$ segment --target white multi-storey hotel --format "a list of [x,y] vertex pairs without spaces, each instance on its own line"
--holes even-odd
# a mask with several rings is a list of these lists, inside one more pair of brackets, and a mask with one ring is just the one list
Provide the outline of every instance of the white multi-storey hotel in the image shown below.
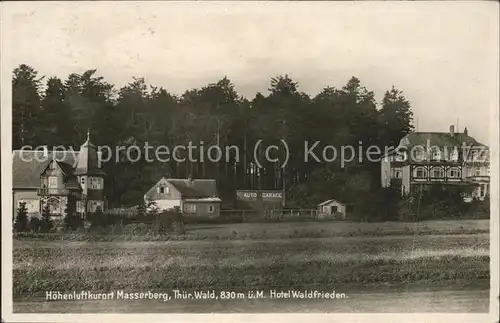
[[386,155],[381,162],[381,183],[383,187],[397,187],[403,195],[410,193],[417,187],[440,184],[445,185],[461,185],[470,186],[472,193],[464,199],[468,201],[475,199],[483,200],[489,193],[490,173],[489,148],[485,145],[478,142],[468,134],[467,128],[461,133],[455,132],[454,126],[450,126],[450,132],[413,132],[402,138],[397,149]]

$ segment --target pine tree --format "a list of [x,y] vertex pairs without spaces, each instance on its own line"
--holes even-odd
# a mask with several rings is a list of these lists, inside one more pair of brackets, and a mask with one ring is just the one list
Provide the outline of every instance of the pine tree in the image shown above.
[[159,208],[156,202],[152,199],[148,199],[146,208],[147,210],[147,214],[151,215],[155,215],[159,213]]
[[37,77],[38,72],[26,64],[22,64],[13,71],[12,88],[12,132],[13,148],[18,149],[25,145],[29,145],[33,146],[41,143],[37,140],[35,130],[39,116],[40,104],[40,86],[41,78]]
[[379,129],[380,127],[379,134],[382,144],[386,146],[398,146],[400,139],[415,129],[412,124],[413,118],[413,114],[411,110],[410,103],[404,96],[402,91],[397,90],[394,86],[391,90],[386,92],[382,101],[382,109],[380,110],[379,121],[380,122]]
[[40,131],[39,133],[44,143],[50,147],[61,145],[67,147],[72,145],[73,128],[74,126],[70,116],[70,110],[68,105],[65,101],[65,86],[59,78],[54,77],[47,80],[47,87],[45,91],[45,95],[41,102],[42,111],[39,125]]
[[53,225],[53,223],[51,217],[50,207],[48,203],[47,203],[42,210],[42,229],[44,232],[48,232],[52,229]]
[[73,213],[69,212],[69,209],[67,208],[65,209],[64,226],[66,230],[74,230],[75,228],[75,216]]
[[17,210],[17,214],[15,224],[15,231],[19,232],[23,232],[27,230],[28,224],[28,220],[26,204],[25,202],[21,202]]

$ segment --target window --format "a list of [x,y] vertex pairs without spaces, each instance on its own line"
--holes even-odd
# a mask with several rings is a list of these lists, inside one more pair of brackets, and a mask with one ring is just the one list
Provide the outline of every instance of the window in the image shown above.
[[209,205],[208,207],[208,211],[209,213],[213,213],[214,211],[214,205]]
[[460,174],[459,169],[455,168],[451,168],[453,169],[450,169],[449,173],[449,177],[452,178],[459,178],[460,176]]
[[393,177],[397,178],[401,178],[402,177],[402,173],[401,168],[394,168],[393,175]]
[[50,176],[48,179],[48,187],[51,188],[57,188],[57,177],[53,176]]
[[480,185],[478,193],[480,197],[485,197],[487,194],[487,186],[489,185],[485,184],[480,184]]
[[478,166],[478,168],[475,168],[474,171],[475,176],[480,176],[481,174],[481,170]]
[[102,212],[102,201],[92,200],[93,201],[88,201],[90,202],[88,206],[90,212],[96,212],[99,208]]
[[169,188],[167,187],[158,187],[157,190],[158,193],[161,194],[168,194],[169,192]]
[[93,189],[101,189],[101,178],[91,177],[90,180],[90,188]]
[[440,178],[444,177],[444,172],[442,168],[433,168],[432,171],[432,177],[436,178]]
[[338,210],[338,207],[336,206],[331,206],[331,214],[335,214]]
[[184,207],[184,211],[188,213],[195,213],[196,211],[196,205],[194,204],[185,204]]
[[453,161],[457,161],[458,159],[458,149],[456,147],[450,152],[449,159],[449,160]]
[[432,160],[440,160],[441,156],[441,154],[440,150],[437,149],[433,149],[435,150],[432,150]]
[[49,165],[49,169],[51,169],[52,170],[56,168],[55,166],[55,162],[53,160]]
[[427,171],[426,169],[422,167],[419,167],[415,169],[414,174],[415,177],[418,178],[422,179],[427,177]]

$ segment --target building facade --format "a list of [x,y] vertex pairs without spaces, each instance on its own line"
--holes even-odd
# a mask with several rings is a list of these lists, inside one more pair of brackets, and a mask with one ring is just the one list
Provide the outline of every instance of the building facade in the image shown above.
[[186,215],[191,215],[217,217],[220,215],[220,209],[221,199],[218,197],[216,183],[215,179],[168,179],[164,177],[148,190],[144,196],[145,202],[154,201],[160,211],[164,210],[173,209],[177,207]]
[[87,139],[78,152],[70,150],[66,151],[32,150],[19,150],[13,151],[13,216],[21,203],[25,203],[29,216],[39,216],[47,204],[52,216],[64,216],[67,212],[84,214],[88,212],[94,212],[99,208],[103,211],[105,207],[104,186],[105,173],[101,170],[97,148],[90,140],[90,134],[88,134]]
[[414,191],[416,187],[420,187],[428,185],[458,185],[470,187],[470,193],[464,199],[468,201],[475,199],[483,200],[489,193],[490,174],[489,169],[489,148],[468,135],[467,127],[463,133],[456,133],[454,127],[450,125],[450,131],[446,133],[436,132],[413,132],[401,139],[398,147],[383,157],[381,163],[381,187],[397,187],[403,196]]

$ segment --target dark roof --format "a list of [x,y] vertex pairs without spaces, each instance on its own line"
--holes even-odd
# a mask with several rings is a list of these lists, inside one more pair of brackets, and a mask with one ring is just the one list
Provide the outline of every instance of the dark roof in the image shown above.
[[73,169],[72,165],[69,164],[65,162],[58,161],[56,160],[57,163],[62,170],[66,175],[72,175],[73,173]]
[[[403,145],[408,147],[409,146],[421,145],[423,146],[427,145],[428,140],[431,146],[446,147],[462,147],[464,143],[468,146],[486,146],[476,141],[473,137],[472,137],[463,133],[456,133],[452,135],[448,132],[412,132],[405,136],[402,140]],[[405,140],[409,141],[409,144],[404,144]]]
[[65,152],[59,151],[34,151],[18,150],[13,152],[13,189],[27,188],[31,188],[35,189],[40,187],[40,174],[54,157],[57,160],[65,172],[69,170],[74,165],[78,155],[78,151],[69,151]]
[[215,197],[218,195],[217,192],[216,181],[213,179],[192,179],[194,180],[186,179],[167,179],[168,182],[178,190],[183,198],[190,197],[188,198],[211,197]]
[[97,148],[90,140],[90,134],[88,133],[86,142],[82,144],[80,148],[78,161],[75,166],[74,175],[81,175],[85,174],[90,175],[105,175],[105,173],[100,169],[99,164],[99,157],[100,153]]
[[201,198],[218,197],[216,183],[215,179],[197,179],[193,180],[185,179],[168,179],[163,177],[154,185],[146,192],[145,196],[149,196],[154,195],[155,189],[159,184],[167,182],[173,187],[180,192],[181,198]]

